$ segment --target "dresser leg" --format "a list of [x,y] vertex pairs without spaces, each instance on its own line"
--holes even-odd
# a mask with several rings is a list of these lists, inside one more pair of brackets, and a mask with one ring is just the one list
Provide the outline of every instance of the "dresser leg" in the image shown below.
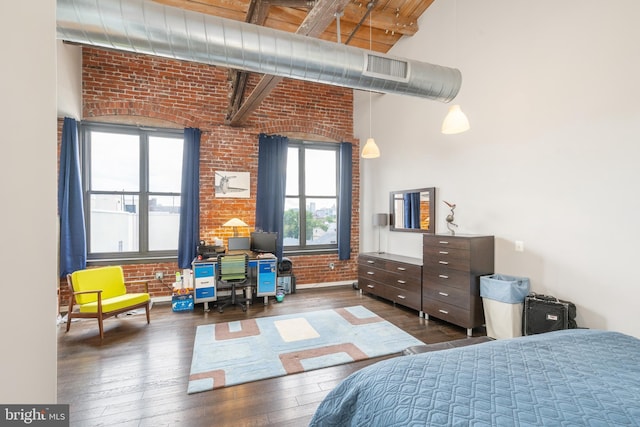
[[472,335],[473,329],[471,328],[467,328],[467,335],[468,337],[472,337]]
[[423,311],[419,311],[419,317],[421,318],[425,317],[425,313]]
[[210,310],[209,311],[209,306],[208,301],[205,301],[204,304],[204,312],[209,312]]
[[424,316],[425,320],[428,320],[429,318],[429,316],[425,311]]

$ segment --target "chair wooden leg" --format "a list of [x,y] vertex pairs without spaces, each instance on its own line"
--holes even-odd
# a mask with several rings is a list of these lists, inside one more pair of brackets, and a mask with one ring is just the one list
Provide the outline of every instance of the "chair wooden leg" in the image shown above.
[[68,311],[67,314],[67,322],[66,331],[67,333],[70,329],[72,315],[73,305],[73,295],[70,296]]
[[101,340],[104,338],[103,321],[103,319],[101,315],[99,315],[97,319],[98,319],[100,336]]
[[147,323],[150,324],[150,312],[149,303],[147,303],[147,305],[145,307],[146,313]]
[[70,331],[71,319],[72,315],[71,315],[73,308],[73,303],[75,298],[74,296],[74,292],[71,280],[71,275],[67,273],[67,279],[68,287],[70,292],[69,295],[69,302],[67,316],[67,323],[66,332]]

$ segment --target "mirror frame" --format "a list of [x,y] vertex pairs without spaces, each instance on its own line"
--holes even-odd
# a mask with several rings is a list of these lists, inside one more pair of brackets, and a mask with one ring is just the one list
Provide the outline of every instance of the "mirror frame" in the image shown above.
[[[390,191],[390,218],[389,225],[391,231],[407,232],[428,233],[433,234],[435,233],[436,215],[436,211],[435,207],[436,203],[436,187],[428,187],[410,190]],[[395,215],[394,204],[395,196],[399,195],[403,195],[406,193],[415,193],[413,192],[427,193],[429,196],[429,225],[428,229],[395,228]]]

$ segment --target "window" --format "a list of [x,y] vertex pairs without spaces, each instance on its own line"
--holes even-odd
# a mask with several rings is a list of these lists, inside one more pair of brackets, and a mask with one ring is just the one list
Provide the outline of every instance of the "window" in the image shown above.
[[180,211],[181,175],[184,136],[182,130],[152,130],[129,126],[97,124],[83,124],[82,131],[85,217],[87,226],[88,259],[107,259],[173,257],[177,256]]
[[294,140],[289,140],[287,167],[283,241],[284,249],[288,251],[303,250],[316,250],[337,249],[338,164],[338,144],[313,142]]

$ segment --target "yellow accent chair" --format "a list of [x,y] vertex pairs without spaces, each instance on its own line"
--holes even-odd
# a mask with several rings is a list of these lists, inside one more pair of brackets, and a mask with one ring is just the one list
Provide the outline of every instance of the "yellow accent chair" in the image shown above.
[[[66,331],[69,331],[72,318],[97,318],[99,326],[100,338],[104,339],[103,319],[139,308],[145,307],[147,323],[150,324],[150,296],[148,292],[148,281],[144,280],[132,281],[125,283],[123,271],[121,266],[107,266],[95,268],[79,270],[67,275],[67,282],[70,290],[69,307],[67,315],[67,324]],[[126,284],[144,284],[145,293],[127,293]],[[78,306],[78,310],[74,311],[74,300]]]

